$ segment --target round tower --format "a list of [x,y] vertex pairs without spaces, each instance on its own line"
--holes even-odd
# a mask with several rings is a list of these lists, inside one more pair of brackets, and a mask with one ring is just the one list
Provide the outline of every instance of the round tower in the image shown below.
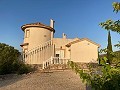
[[[22,45],[19,45],[23,48],[23,52],[29,51],[30,50],[34,48],[44,44],[46,42],[52,40],[53,36],[54,38],[54,33],[55,31],[53,27],[54,27],[54,21],[52,19],[50,25],[50,26],[45,25],[41,23],[36,23],[26,24],[21,27],[21,28],[24,32],[24,41]],[[51,26],[52,24],[53,26]]]

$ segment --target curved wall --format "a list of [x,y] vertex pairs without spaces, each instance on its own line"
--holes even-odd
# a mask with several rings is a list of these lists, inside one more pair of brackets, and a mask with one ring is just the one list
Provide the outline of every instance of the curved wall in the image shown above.
[[26,28],[24,32],[25,32],[24,36],[25,34],[24,39],[24,43],[29,43],[28,48],[28,50],[30,50],[42,44],[43,44],[48,41],[51,40],[51,31],[47,29],[38,27],[28,27],[30,28]]

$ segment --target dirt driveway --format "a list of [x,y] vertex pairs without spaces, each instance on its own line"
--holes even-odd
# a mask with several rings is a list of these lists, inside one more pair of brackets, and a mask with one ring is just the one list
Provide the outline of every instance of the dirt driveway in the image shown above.
[[26,75],[13,76],[10,78],[5,79],[1,80],[0,81],[0,90],[85,90],[85,86],[81,81],[78,75],[74,74],[76,73],[70,70],[66,70],[62,71],[62,70],[60,71],[52,71],[48,73],[38,72],[32,74]]

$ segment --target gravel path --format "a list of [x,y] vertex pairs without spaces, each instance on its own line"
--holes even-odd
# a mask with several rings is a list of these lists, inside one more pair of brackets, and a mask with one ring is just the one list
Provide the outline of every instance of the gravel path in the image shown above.
[[13,77],[9,79],[1,80],[0,81],[0,90],[85,90],[85,86],[81,81],[78,75],[74,74],[76,73],[70,70],[66,70],[62,71],[62,70],[60,71],[53,71],[48,73],[38,72],[28,75],[16,76]]

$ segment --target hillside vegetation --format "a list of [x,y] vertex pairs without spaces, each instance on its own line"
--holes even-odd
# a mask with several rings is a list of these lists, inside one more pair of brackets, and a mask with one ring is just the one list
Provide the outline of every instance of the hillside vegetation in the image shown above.
[[[115,56],[113,57],[112,64],[115,64],[120,62],[120,51],[116,51],[114,52]],[[107,56],[107,54],[104,54],[100,55],[100,58],[103,58]]]

